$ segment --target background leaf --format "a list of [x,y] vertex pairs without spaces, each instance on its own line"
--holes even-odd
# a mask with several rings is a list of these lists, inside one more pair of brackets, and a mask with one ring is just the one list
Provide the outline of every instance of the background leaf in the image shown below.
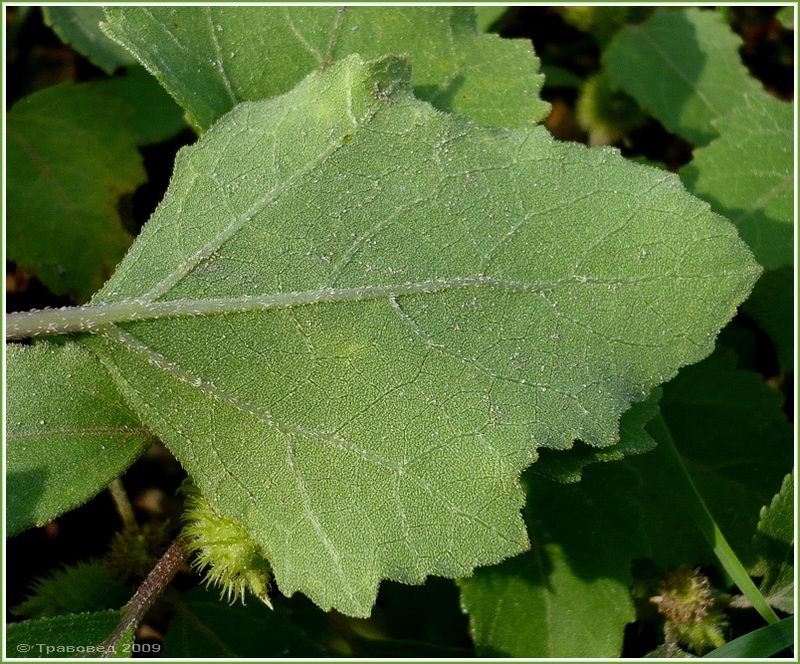
[[541,447],[566,448],[576,437],[598,447],[616,444],[619,414],[683,365],[706,355],[718,330],[750,288],[757,268],[733,228],[685,192],[672,174],[628,163],[616,153],[555,142],[541,126],[515,131],[480,129],[462,117],[440,113],[412,97],[406,67],[394,58],[365,64],[352,57],[306,80],[287,96],[240,106],[180,157],[168,194],[115,275],[92,303],[151,320],[122,320],[85,341],[96,349],[133,408],[173,451],[217,510],[242,524],[263,548],[285,595],[300,589],[321,606],[354,615],[368,615],[380,578],[419,584],[428,574],[455,577],[525,549],[517,475]]
[[62,84],[34,93],[15,104],[7,115],[8,145],[7,149],[8,169],[15,174],[8,182],[8,216],[13,220],[8,229],[8,257],[35,275],[55,294],[72,294],[79,300],[86,300],[109,276],[133,239],[123,225],[117,208],[120,197],[133,192],[146,178],[134,133],[126,127],[126,120],[131,111],[126,104],[107,95],[92,84]]
[[112,578],[109,568],[101,561],[87,561],[64,567],[36,580],[27,599],[12,609],[13,615],[28,618],[38,618],[77,613],[99,611],[121,607],[129,600],[132,593],[126,586]]
[[325,652],[323,646],[292,622],[288,610],[279,605],[273,610],[251,597],[246,604],[230,604],[221,600],[217,593],[201,588],[196,588],[190,591],[173,596],[175,612],[165,636],[161,656],[167,658],[192,657],[208,658],[223,657],[321,657]]
[[614,83],[630,95],[669,130],[696,145],[705,145],[719,133],[713,123],[738,105],[746,96],[763,93],[763,88],[745,69],[738,54],[742,41],[730,28],[719,13],[692,8],[684,9],[661,8],[642,24],[629,26],[618,32],[603,54],[603,60]]
[[95,84],[95,89],[126,103],[132,111],[127,124],[136,133],[136,143],[141,146],[163,142],[173,137],[186,127],[181,109],[157,81],[141,67],[136,66],[128,69],[123,76],[118,76]]
[[715,122],[721,137],[694,152],[693,161],[681,170],[681,177],[690,191],[709,202],[716,211],[730,219],[738,228],[742,237],[752,249],[759,263],[770,269],[792,265],[793,209],[793,113],[791,104],[762,93],[739,99],[729,113]]
[[785,6],[778,9],[776,16],[777,19],[785,29],[794,30],[794,14],[795,8],[791,6]]
[[617,657],[621,655],[624,627],[636,617],[629,589],[632,582],[631,561],[641,550],[642,534],[637,530],[639,515],[634,503],[624,500],[608,500],[619,491],[599,469],[589,469],[581,483],[567,486],[554,483],[528,472],[526,486],[528,498],[525,513],[533,550],[496,566],[478,570],[473,577],[461,580],[462,604],[470,616],[472,634],[479,657]]
[[104,18],[103,8],[99,6],[43,6],[42,10],[45,23],[50,26],[64,42],[86,57],[94,64],[110,75],[120,67],[135,64],[136,60],[128,51],[112,41],[100,29],[99,24]]
[[[660,9],[642,26],[628,26],[610,45],[603,56],[613,80],[672,131],[700,146],[713,142],[694,151],[694,160],[680,171],[688,190],[711,203],[713,209],[733,220],[761,264],[772,270],[793,264],[792,148],[792,105],[769,96],[743,66],[739,53],[741,41],[718,11]],[[762,285],[756,289],[746,310],[773,339],[783,371],[793,367],[791,300],[793,281],[769,272],[762,276]]]
[[[98,657],[102,656],[97,647],[113,632],[121,618],[121,611],[105,611],[91,613],[73,614],[7,624],[6,641],[6,654],[11,657],[38,658],[46,657],[69,658],[77,656],[90,657]],[[131,653],[124,648],[132,643],[132,635],[121,641],[114,657],[128,657]]]
[[794,567],[793,563],[794,543],[794,511],[793,474],[784,477],[780,490],[774,497],[768,506],[762,508],[754,541],[754,546],[759,558],[756,573],[763,575],[761,589],[771,605],[787,613],[792,613],[794,609]]
[[134,53],[141,63],[156,76],[185,109],[191,122],[203,131],[240,101],[257,100],[285,93],[309,73],[356,52],[365,59],[391,54],[409,54],[413,67],[413,82],[417,96],[442,109],[466,114],[480,123],[492,126],[524,126],[544,119],[550,107],[538,97],[543,79],[538,73],[538,61],[529,43],[479,33],[472,8],[418,7],[376,8],[353,6],[345,8],[297,7],[207,7],[202,10],[189,7],[106,7],[106,33]]
[[[676,379],[665,386],[660,408],[685,465],[723,533],[744,565],[749,568],[756,560],[751,541],[760,507],[769,501],[775,488],[792,466],[792,427],[782,411],[783,396],[765,384],[760,374],[735,369],[735,357],[722,349],[703,363],[682,370]],[[632,464],[646,467],[652,456],[631,459]],[[674,505],[665,504],[665,508],[678,512]],[[650,490],[659,490],[659,483],[654,483]]]
[[[537,463],[528,471],[526,517],[533,550],[460,581],[463,607],[470,614],[473,637],[481,657],[619,657],[626,623],[634,620],[630,591],[632,562],[651,558],[662,571],[681,565],[692,566],[712,561],[711,549],[690,517],[689,496],[682,492],[677,468],[660,444],[655,450],[619,463],[601,464],[584,469],[582,482],[564,487],[536,477]],[[753,548],[747,541],[754,529],[760,501],[769,494],[774,477],[792,466],[791,428],[781,412],[781,398],[754,373],[736,370],[731,353],[718,350],[712,357],[695,366],[685,368],[663,388],[662,413],[678,446],[683,460],[723,532],[734,545],[735,552],[753,563]],[[777,509],[762,521],[791,525],[791,511]],[[786,543],[770,556],[778,564],[786,560]],[[784,482],[783,498],[792,496]]]
[[14,507],[7,510],[7,527],[9,536],[32,526],[41,526],[91,498],[128,467],[146,449],[150,436],[123,402],[105,371],[92,353],[73,343],[58,346],[44,342],[31,347],[10,344],[6,347],[8,415],[6,437],[8,503]]

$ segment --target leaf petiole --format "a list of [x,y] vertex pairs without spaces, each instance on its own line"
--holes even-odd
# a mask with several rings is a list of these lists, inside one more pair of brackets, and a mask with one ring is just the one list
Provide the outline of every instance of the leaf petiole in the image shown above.
[[188,551],[182,538],[178,537],[170,546],[139,587],[133,597],[124,608],[124,614],[119,624],[113,633],[101,644],[102,652],[113,653],[128,633],[136,629],[141,621],[170,582],[188,557]]
[[116,478],[108,485],[108,490],[116,507],[125,528],[133,531],[137,529],[138,525],[133,508],[120,478]]

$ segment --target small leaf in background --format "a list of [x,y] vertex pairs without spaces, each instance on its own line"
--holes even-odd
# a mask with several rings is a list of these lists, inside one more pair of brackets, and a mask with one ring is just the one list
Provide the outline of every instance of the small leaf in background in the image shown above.
[[81,504],[106,487],[110,481],[121,474],[146,449],[150,436],[123,402],[106,372],[91,352],[73,343],[62,345],[44,343],[31,346],[8,345],[6,349],[8,418],[6,436],[8,501],[14,508],[7,511],[7,526],[9,536],[30,527],[44,525],[64,512]]
[[756,574],[763,576],[761,591],[767,598],[771,605],[787,613],[792,613],[794,609],[794,512],[793,475],[789,474],[784,478],[780,490],[766,507],[762,508],[754,541],[754,547],[759,559],[755,569]]
[[695,150],[692,162],[683,168],[680,174],[688,189],[711,204],[715,210],[729,219],[737,226],[742,237],[751,248],[760,264],[770,269],[792,265],[793,249],[793,105],[763,93],[740,98],[727,114],[713,123],[721,136],[705,147]]
[[169,140],[186,127],[181,109],[158,82],[158,81],[141,67],[135,66],[128,69],[123,75],[96,83],[96,89],[125,102],[132,110],[128,125],[136,134],[136,141],[139,146],[149,145]]
[[205,7],[202,12],[190,7],[106,7],[105,33],[133,52],[185,108],[192,123],[203,131],[240,101],[262,99],[287,92],[310,72],[355,53],[366,59],[392,54],[409,54],[412,63],[414,88],[418,96],[439,108],[465,114],[482,124],[493,126],[524,126],[544,119],[549,106],[538,98],[543,79],[538,72],[538,61],[528,41],[504,39],[477,31],[473,8],[417,7],[281,7],[239,7]]
[[794,30],[794,13],[796,8],[793,6],[785,6],[778,9],[776,16],[777,19],[784,28],[790,30]]
[[593,463],[623,460],[627,456],[640,454],[653,450],[656,444],[652,437],[646,430],[646,426],[658,411],[658,403],[661,393],[661,389],[655,389],[645,401],[633,404],[629,410],[623,414],[620,420],[620,440],[616,445],[599,449],[576,440],[573,449],[562,451],[543,449],[537,462],[532,466],[531,471],[549,479],[569,483],[580,481],[584,467]]
[[74,565],[66,566],[36,580],[30,590],[30,595],[20,604],[10,610],[14,615],[25,618],[38,618],[77,613],[115,609],[121,607],[129,600],[132,593],[127,587],[114,579],[105,564],[100,561],[83,561]]
[[152,320],[123,320],[107,334],[88,338],[132,406],[177,456],[216,511],[241,523],[263,549],[284,594],[302,590],[321,606],[360,616],[368,615],[382,577],[418,584],[429,574],[455,577],[523,550],[526,546],[517,476],[539,447],[568,448],[577,437],[599,448],[617,443],[619,415],[682,365],[708,354],[717,331],[748,292],[758,270],[734,228],[684,191],[674,175],[627,162],[617,153],[555,142],[542,127],[500,131],[479,128],[460,116],[440,113],[413,98],[405,65],[393,58],[364,64],[354,56],[304,80],[290,95],[241,106],[181,155],[168,194],[114,276],[92,302],[100,308],[134,298]]
[[763,93],[763,88],[746,70],[739,55],[741,40],[718,13],[694,8],[684,9],[660,8],[642,25],[629,26],[618,32],[604,52],[603,58],[613,82],[629,94],[669,130],[696,145],[705,145],[719,133],[712,122],[724,116],[748,95]]
[[589,135],[589,145],[605,145],[615,143],[644,124],[646,117],[633,99],[612,84],[606,71],[602,71],[585,80],[582,84],[576,106],[576,117],[579,124]]
[[602,468],[590,468],[579,484],[561,485],[528,473],[526,487],[528,497],[525,514],[532,543],[531,550],[499,565],[477,570],[473,577],[461,580],[462,604],[470,616],[471,630],[479,657],[617,657],[621,655],[624,627],[636,618],[629,588],[632,582],[631,561],[642,551],[636,502],[608,499],[610,495],[618,499],[616,485],[607,481]]
[[274,611],[254,599],[245,604],[237,603],[230,604],[219,599],[217,592],[201,588],[196,588],[185,593],[173,595],[175,611],[164,638],[163,648],[160,655],[165,658],[194,657],[205,658],[228,657],[238,658],[251,657],[320,657],[325,655],[324,647],[294,622],[290,611],[279,604]]
[[7,114],[8,169],[15,174],[8,183],[8,258],[35,275],[55,294],[71,294],[80,301],[86,300],[111,274],[132,240],[122,223],[117,207],[121,196],[132,193],[146,178],[134,133],[127,126],[130,110],[126,104],[105,94],[91,84],[62,84],[35,93],[16,103]]
[[[41,658],[46,657],[60,659],[76,657],[102,657],[102,652],[98,647],[116,628],[121,618],[121,611],[96,612],[65,615],[7,624],[6,639],[6,653],[7,657]],[[113,656],[118,657],[129,657],[132,636],[128,635],[120,643]]]
[[43,6],[42,10],[45,23],[54,30],[61,40],[89,59],[95,65],[110,75],[120,67],[136,64],[136,60],[128,51],[111,40],[100,29],[99,24],[104,18],[103,8],[99,6]]
[[[185,126],[181,109],[158,82],[137,63],[136,58],[125,49],[108,38],[100,29],[99,24],[105,17],[102,7],[66,7],[44,6],[42,10],[46,24],[50,26],[62,40],[109,74],[121,67],[127,68],[123,75],[100,81],[84,88],[97,90],[122,100],[131,108],[130,125],[137,135],[137,143],[142,146],[169,140]],[[121,126],[125,124],[121,116],[118,121]]]
[[[21,165],[27,172],[12,182],[11,212],[21,219],[17,235],[10,244],[10,256],[43,281],[55,294],[69,294],[84,301],[99,287],[122,256],[132,239],[123,227],[117,208],[121,194],[131,193],[145,180],[140,157],[131,150],[131,140],[142,146],[173,138],[184,126],[181,110],[150,74],[136,65],[120,76],[76,86],[72,84],[33,95],[15,106],[8,123],[13,138],[9,157],[14,166]],[[74,48],[96,59],[107,54],[103,47],[122,50],[98,30],[97,22],[103,16],[101,7],[44,7],[43,12],[61,38],[71,44],[65,31],[93,25],[95,30]],[[130,57],[120,65],[135,63]]]

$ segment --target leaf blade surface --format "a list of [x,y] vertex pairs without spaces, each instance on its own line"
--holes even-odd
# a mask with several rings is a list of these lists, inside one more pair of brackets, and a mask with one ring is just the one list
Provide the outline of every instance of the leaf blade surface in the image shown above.
[[749,94],[763,94],[762,86],[746,71],[739,55],[741,40],[729,27],[720,13],[692,8],[684,9],[661,8],[642,24],[629,26],[617,34],[604,52],[603,59],[615,84],[629,94],[668,129],[696,145],[705,145],[718,134],[713,122],[726,114]]
[[123,225],[117,206],[121,196],[134,191],[146,178],[134,133],[124,124],[131,109],[120,100],[109,97],[101,87],[91,84],[64,84],[45,89],[20,100],[8,113],[8,165],[14,176],[8,183],[8,213],[15,220],[9,226],[8,257],[33,273],[55,294],[71,294],[83,301],[99,288],[124,254],[133,238]]
[[168,194],[119,269],[91,305],[126,306],[132,299],[165,315],[120,322],[85,341],[98,352],[136,413],[168,444],[215,507],[246,527],[263,548],[284,594],[302,591],[323,607],[366,616],[382,577],[418,584],[429,574],[455,577],[523,550],[528,542],[518,511],[522,501],[516,478],[541,447],[568,448],[576,437],[599,447],[616,443],[619,414],[682,365],[708,353],[715,334],[751,286],[758,270],[732,227],[683,190],[674,176],[623,161],[617,153],[557,143],[543,129],[483,130],[461,117],[443,114],[413,98],[404,65],[393,58],[367,63],[351,58],[309,78],[284,97],[240,106],[181,156]]
[[688,189],[711,204],[716,211],[731,220],[738,227],[742,237],[752,249],[759,263],[770,270],[791,265],[793,256],[793,105],[763,93],[744,97],[725,116],[714,123],[721,135],[708,145],[695,151],[692,162],[683,168],[680,174]]
[[90,352],[73,343],[57,346],[47,343],[31,347],[9,344],[6,349],[8,380],[7,402],[9,415],[7,425],[7,486],[9,505],[7,520],[9,536],[30,527],[43,525],[94,496],[125,470],[143,451],[151,437],[123,402],[103,367]]
[[759,558],[757,569],[763,576],[760,588],[771,605],[787,613],[794,613],[794,566],[793,562],[794,540],[794,488],[793,473],[784,478],[779,491],[768,505],[762,508],[757,526],[757,531],[754,537],[754,546]]
[[135,58],[126,50],[111,40],[101,31],[99,24],[104,18],[103,7],[95,6],[78,7],[74,6],[43,6],[42,10],[46,24],[50,26],[63,42],[71,46],[108,74],[111,74],[120,67],[135,64]]
[[366,59],[392,54],[409,54],[414,66],[413,82],[418,96],[445,110],[463,113],[488,126],[522,126],[540,121],[547,115],[549,105],[538,98],[544,77],[538,74],[538,60],[527,42],[479,33],[472,8],[374,8],[353,6],[346,8],[297,7],[139,8],[106,7],[106,32],[136,55],[186,109],[193,124],[204,130],[238,102],[266,98],[287,92],[307,74],[356,52]]

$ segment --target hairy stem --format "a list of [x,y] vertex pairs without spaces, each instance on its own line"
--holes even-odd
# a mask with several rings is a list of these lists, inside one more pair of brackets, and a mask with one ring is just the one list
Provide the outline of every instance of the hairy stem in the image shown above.
[[662,415],[658,414],[651,422],[651,426],[664,450],[668,453],[685,482],[688,505],[692,512],[692,518],[711,548],[722,566],[743,594],[763,618],[769,623],[777,622],[779,618],[754,583],[719,528],[684,464],[670,431]]
[[125,636],[136,628],[161,594],[174,577],[188,556],[188,551],[181,537],[178,537],[171,545],[140,586],[132,598],[125,607],[123,617],[116,629],[101,645],[101,650],[105,657],[114,656],[119,645]]
[[109,484],[108,489],[125,528],[129,530],[134,530],[138,529],[138,523],[135,516],[134,511],[122,482],[118,477]]

